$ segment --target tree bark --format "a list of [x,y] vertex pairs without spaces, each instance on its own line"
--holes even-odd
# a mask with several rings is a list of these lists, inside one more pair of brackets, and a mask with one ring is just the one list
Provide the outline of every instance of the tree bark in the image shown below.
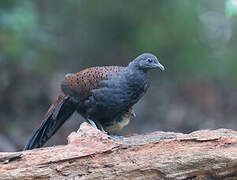
[[115,140],[106,134],[95,129],[86,123],[83,123],[77,133],[73,132],[68,138],[68,145],[57,146],[12,153],[4,152],[0,153],[0,179],[84,179],[149,179],[237,179],[237,132],[232,130],[225,129],[211,130],[202,130],[187,134],[159,131],[144,135],[135,135],[130,137],[126,137],[121,141]]

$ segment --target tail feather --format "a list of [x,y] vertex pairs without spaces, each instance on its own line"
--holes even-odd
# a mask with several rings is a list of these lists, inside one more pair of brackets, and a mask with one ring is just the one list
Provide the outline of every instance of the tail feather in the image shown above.
[[48,111],[45,116],[44,120],[40,127],[29,141],[23,150],[27,150],[42,147],[56,132],[68,118],[72,115],[75,110],[75,105],[72,101],[71,102],[69,97],[65,95],[61,92],[58,97],[54,104],[51,105]]

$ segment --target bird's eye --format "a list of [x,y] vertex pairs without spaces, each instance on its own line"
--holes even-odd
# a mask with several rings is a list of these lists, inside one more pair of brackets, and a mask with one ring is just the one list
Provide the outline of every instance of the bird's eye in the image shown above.
[[152,63],[152,59],[149,58],[146,60],[150,63]]

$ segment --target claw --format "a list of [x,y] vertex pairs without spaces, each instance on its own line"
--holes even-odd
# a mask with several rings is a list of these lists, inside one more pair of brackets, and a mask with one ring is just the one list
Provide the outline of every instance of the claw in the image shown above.
[[111,140],[112,139],[116,141],[123,141],[124,140],[124,136],[111,136]]

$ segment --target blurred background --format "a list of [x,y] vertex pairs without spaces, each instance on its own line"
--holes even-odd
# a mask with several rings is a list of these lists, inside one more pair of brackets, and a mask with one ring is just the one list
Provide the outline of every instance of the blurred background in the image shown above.
[[[141,1],[137,0],[131,1],[108,1],[102,0],[98,3],[94,1],[76,0],[34,0],[0,0],[0,151],[16,151],[21,150],[40,124],[43,117],[50,105],[54,100],[60,88],[60,83],[66,73],[79,71],[87,67],[109,65],[126,65],[135,57],[144,52],[151,52],[158,56],[161,63],[167,68],[165,72],[155,71],[150,72],[152,84],[144,98],[136,104],[135,109],[137,116],[130,124],[118,134],[127,135],[135,133],[145,133],[157,130],[182,132],[187,133],[195,130],[204,129],[230,128],[237,131],[237,9],[237,0],[205,0],[193,1],[187,0],[171,1],[153,0]],[[65,144],[69,133],[78,129],[83,120],[76,112],[46,145]]]

